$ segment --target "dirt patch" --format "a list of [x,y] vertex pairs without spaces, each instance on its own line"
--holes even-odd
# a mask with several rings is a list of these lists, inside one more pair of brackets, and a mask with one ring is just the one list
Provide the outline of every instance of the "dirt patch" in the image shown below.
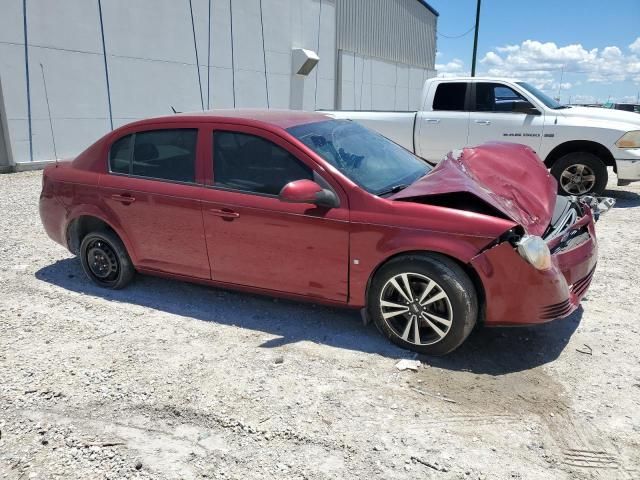
[[542,479],[640,479],[640,363],[640,313],[640,232],[631,226],[640,222],[640,186],[610,189],[619,205],[599,222],[600,262],[584,306],[568,319],[535,328],[477,330],[454,354],[440,359],[423,358],[419,372],[398,372],[394,366],[398,359],[414,356],[391,345],[371,326],[363,327],[357,313],[230,292],[149,277],[139,277],[130,288],[117,292],[102,291],[85,281],[77,259],[45,237],[37,212],[41,172],[0,175],[0,478],[140,478],[327,479],[331,478]]

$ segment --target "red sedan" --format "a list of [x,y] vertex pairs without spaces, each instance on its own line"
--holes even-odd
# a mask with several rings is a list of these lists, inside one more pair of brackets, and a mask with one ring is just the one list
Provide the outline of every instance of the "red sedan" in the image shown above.
[[138,272],[285,297],[361,309],[393,343],[424,354],[446,354],[460,345],[478,321],[488,325],[536,324],[567,316],[576,309],[591,280],[598,255],[592,210],[583,202],[556,196],[557,186],[533,151],[524,146],[494,143],[453,153],[434,168],[396,144],[358,124],[317,113],[262,111],[214,111],[144,120],[126,125],[104,136],[75,159],[45,168],[40,206],[41,219],[49,236],[78,256],[88,277],[100,286],[113,289],[125,287]]

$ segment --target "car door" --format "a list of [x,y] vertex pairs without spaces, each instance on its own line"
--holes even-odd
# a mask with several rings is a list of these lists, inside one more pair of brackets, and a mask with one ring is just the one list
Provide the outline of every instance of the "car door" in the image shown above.
[[543,134],[544,122],[544,114],[538,110],[523,96],[507,85],[496,82],[477,82],[472,84],[472,110],[470,114],[468,145],[473,146],[492,141],[504,141],[528,145],[537,152],[539,148]]
[[445,157],[449,151],[461,148],[467,145],[469,122],[468,104],[470,92],[467,82],[442,82],[434,85],[435,91],[427,95],[427,99],[432,98],[430,102],[431,110],[419,112],[417,117],[416,148],[418,155],[433,163],[437,163]]
[[[215,281],[346,303],[348,297],[348,260],[349,233],[347,197],[337,183],[299,149],[275,134],[251,127],[216,125],[211,133],[212,173],[209,189],[204,192],[202,208],[212,275]],[[334,191],[341,200],[338,208],[326,208],[308,204],[285,203],[278,199],[278,192],[289,182],[303,179],[311,179]]]
[[123,229],[129,240],[139,269],[144,269],[203,279],[210,279],[210,270],[206,247],[200,202],[197,197],[198,189],[202,188],[202,173],[198,174],[197,156],[198,130],[194,128],[159,128],[133,132],[116,140],[110,148],[108,172],[100,177],[100,194],[104,207]]

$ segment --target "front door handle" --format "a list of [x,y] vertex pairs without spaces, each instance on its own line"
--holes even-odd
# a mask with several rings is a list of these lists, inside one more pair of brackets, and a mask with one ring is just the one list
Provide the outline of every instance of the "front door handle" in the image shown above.
[[136,201],[135,197],[134,197],[129,194],[114,194],[110,197],[114,200],[123,203],[124,205],[128,205]]
[[427,118],[429,119],[425,119],[425,123],[430,124],[438,124],[440,123],[440,119],[439,119]]
[[475,120],[475,123],[479,125],[489,125],[492,123],[488,120]]
[[226,220],[232,220],[239,217],[241,215],[240,214],[236,212],[229,209],[209,209],[208,212],[213,215],[221,217]]

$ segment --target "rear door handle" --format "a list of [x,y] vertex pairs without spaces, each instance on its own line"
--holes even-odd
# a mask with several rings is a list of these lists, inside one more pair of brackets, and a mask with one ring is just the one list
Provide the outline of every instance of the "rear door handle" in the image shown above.
[[429,119],[425,119],[425,123],[430,124],[438,124],[440,123],[440,119],[439,119],[427,118]]
[[227,209],[209,209],[208,212],[213,215],[221,217],[224,219],[228,220],[232,220],[239,217],[241,215],[240,214],[234,211]]
[[475,123],[479,125],[489,125],[492,123],[488,120],[475,120]]
[[114,194],[110,197],[114,200],[122,203],[126,205],[133,203],[137,199],[129,194]]

